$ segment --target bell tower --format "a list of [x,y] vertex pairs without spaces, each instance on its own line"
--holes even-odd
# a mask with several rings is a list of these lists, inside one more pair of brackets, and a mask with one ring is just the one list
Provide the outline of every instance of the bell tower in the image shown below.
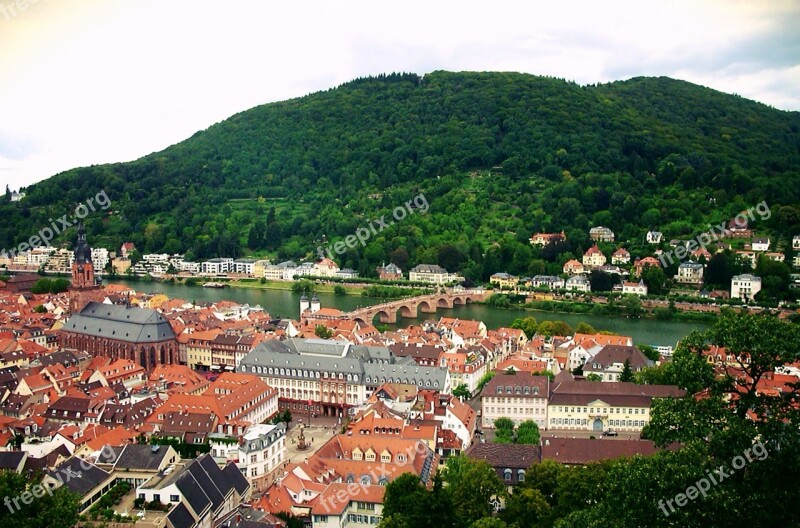
[[92,262],[91,249],[86,241],[85,228],[81,222],[78,228],[78,236],[75,247],[74,254],[74,260],[71,273],[72,277],[72,282],[70,290],[70,313],[78,313],[90,299],[85,297],[81,292],[97,290],[99,287],[96,283],[94,273],[94,267]]

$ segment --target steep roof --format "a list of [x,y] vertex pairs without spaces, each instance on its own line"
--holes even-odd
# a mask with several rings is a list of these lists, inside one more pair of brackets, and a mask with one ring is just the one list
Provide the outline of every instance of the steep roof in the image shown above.
[[467,456],[474,459],[485,460],[494,468],[527,469],[532,465],[541,461],[542,450],[540,446],[536,445],[512,444],[500,444],[488,443],[475,443],[466,452]]
[[175,333],[167,320],[155,310],[118,305],[110,305],[97,302],[90,302],[77,314],[70,317],[61,330],[65,331],[135,343],[146,343],[163,341],[175,339]]

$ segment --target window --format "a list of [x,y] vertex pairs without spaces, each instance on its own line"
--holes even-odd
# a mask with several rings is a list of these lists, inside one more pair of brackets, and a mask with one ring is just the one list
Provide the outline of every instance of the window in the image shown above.
[[170,502],[180,502],[180,497],[177,495],[170,495]]
[[519,469],[517,473],[518,481],[519,482],[524,482],[525,480],[525,470],[521,469]]
[[364,485],[371,485],[372,483],[371,479],[369,475],[362,475],[360,479],[360,483]]
[[504,478],[506,482],[511,482],[512,478],[512,470],[510,469],[505,469],[504,472]]
[[252,469],[251,467],[251,476],[254,477],[258,475],[258,469],[257,467],[253,467]]

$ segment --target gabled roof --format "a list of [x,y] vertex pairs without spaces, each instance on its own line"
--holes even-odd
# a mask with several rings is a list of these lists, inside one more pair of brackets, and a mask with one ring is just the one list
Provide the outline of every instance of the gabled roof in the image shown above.
[[118,305],[110,305],[97,302],[89,302],[79,313],[71,316],[61,329],[63,331],[136,343],[146,343],[164,341],[175,339],[175,333],[167,320],[155,310]]
[[87,461],[76,457],[72,457],[61,464],[54,470],[48,473],[52,477],[62,480],[64,485],[71,491],[83,497],[90,491],[106,480],[110,474]]
[[164,462],[165,458],[169,452],[168,446],[161,446],[157,451],[153,451],[154,446],[146,444],[129,444],[124,446],[114,465],[115,469],[147,470],[150,471],[157,470]]
[[537,445],[511,444],[499,444],[486,442],[488,443],[475,443],[467,450],[466,455],[472,459],[486,460],[493,468],[500,469],[522,469],[526,470],[532,465],[541,461],[541,447]]

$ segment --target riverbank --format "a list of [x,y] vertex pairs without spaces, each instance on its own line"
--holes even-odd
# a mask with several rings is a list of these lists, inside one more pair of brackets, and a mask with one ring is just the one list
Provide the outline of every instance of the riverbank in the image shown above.
[[480,303],[495,309],[506,309],[536,312],[607,317],[618,317],[628,319],[652,319],[662,321],[700,322],[707,323],[715,321],[720,313],[718,307],[702,306],[694,311],[692,306],[687,306],[680,304],[669,306],[658,306],[648,302],[642,302],[638,299],[627,299],[620,302],[616,299],[609,300],[603,297],[592,297],[591,301],[579,301],[572,299],[557,299],[537,300],[526,302],[516,301],[509,296],[504,294],[496,295]]
[[[297,282],[279,281],[266,281],[263,283],[256,279],[249,280],[245,279],[227,282],[232,287],[259,290],[271,290],[294,291],[293,286]],[[314,283],[313,290],[316,293],[322,293],[335,294],[335,284],[322,284]],[[363,286],[341,285],[345,291],[344,295],[349,295],[360,296],[364,288]]]

